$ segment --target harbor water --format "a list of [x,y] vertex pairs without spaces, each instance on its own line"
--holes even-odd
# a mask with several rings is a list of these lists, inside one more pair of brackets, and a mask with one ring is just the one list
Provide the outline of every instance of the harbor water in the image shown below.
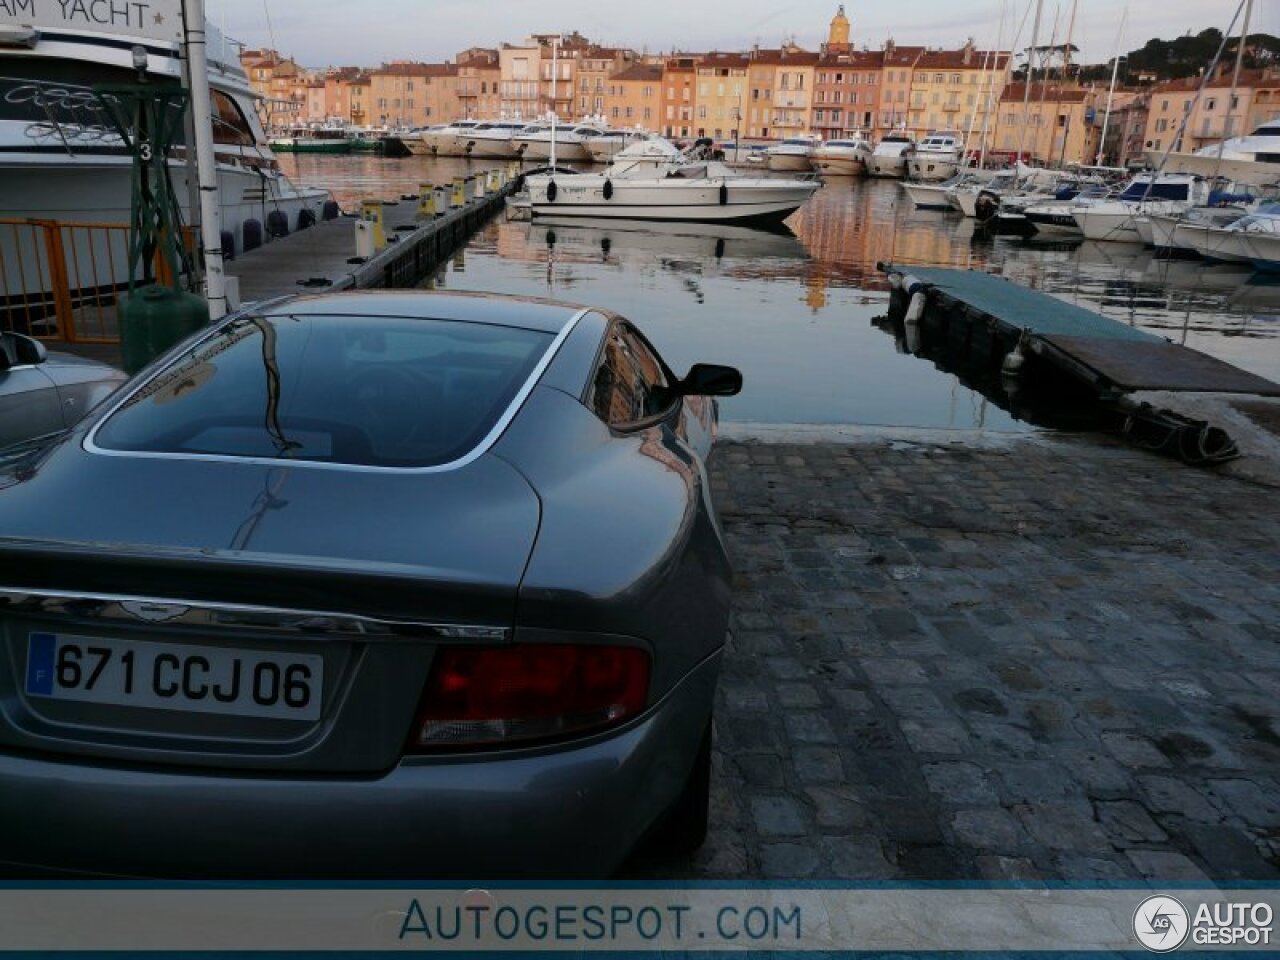
[[[612,309],[640,325],[678,374],[696,361],[731,363],[743,369],[743,394],[721,404],[725,420],[771,423],[844,424],[1016,432],[1034,429],[926,360],[899,352],[894,336],[872,322],[886,313],[889,292],[878,261],[982,269],[1167,337],[1263,376],[1280,380],[1280,285],[1241,267],[1162,259],[1132,244],[982,238],[960,214],[915,210],[894,181],[833,178],[778,233],[733,226],[602,221],[494,221],[434,275],[421,279],[424,287],[547,297]],[[282,167],[297,182],[326,187],[347,210],[367,198],[395,199],[429,183],[500,165],[493,161],[300,154],[281,156]]]

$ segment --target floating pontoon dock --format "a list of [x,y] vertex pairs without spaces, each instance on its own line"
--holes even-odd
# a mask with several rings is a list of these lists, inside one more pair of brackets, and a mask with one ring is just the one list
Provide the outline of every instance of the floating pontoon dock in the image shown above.
[[[988,353],[997,364],[1021,342],[1027,360],[1035,359],[1091,387],[1104,400],[1135,391],[1206,392],[1280,396],[1280,385],[1197,351],[1097,313],[987,273],[966,270],[881,264],[877,267],[889,275],[894,288],[895,309],[917,315],[914,321],[938,327],[955,346],[964,346],[971,352]],[[925,300],[912,312],[910,301],[918,294]]]

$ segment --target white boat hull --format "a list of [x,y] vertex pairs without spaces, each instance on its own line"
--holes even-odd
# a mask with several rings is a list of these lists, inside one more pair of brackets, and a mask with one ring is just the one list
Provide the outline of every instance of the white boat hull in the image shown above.
[[[590,161],[591,157],[583,143],[579,142],[564,142],[558,140],[556,144],[556,162]],[[549,140],[529,140],[522,142],[526,145],[522,153],[523,159],[534,161],[551,161],[551,145]]]
[[400,138],[402,143],[409,152],[414,155],[432,155],[436,152],[434,146],[429,143],[421,136],[405,136]]
[[865,174],[867,169],[865,158],[860,156],[836,157],[813,157],[812,165],[822,174],[829,176],[860,176]]
[[948,179],[956,175],[960,165],[959,159],[951,155],[939,156],[917,154],[907,159],[907,174],[911,179],[922,182],[936,182]]
[[508,160],[517,159],[520,155],[510,139],[484,138],[474,138],[468,156],[474,159],[487,159]]
[[872,177],[901,179],[906,175],[907,163],[905,156],[901,155],[894,156],[878,154],[873,154],[867,161],[867,174]]
[[916,208],[921,209],[947,210],[952,209],[949,194],[953,192],[948,188],[933,184],[915,183],[903,181],[900,185]]
[[[780,221],[803,204],[819,188],[817,183],[777,181],[751,178],[720,180],[641,179],[630,181],[592,174],[579,176],[537,176],[525,178],[533,216],[577,217],[611,219],[724,222],[747,221]],[[554,197],[548,196],[551,183],[555,185]],[[608,183],[610,196],[605,198]]]
[[[127,224],[130,219],[132,160],[123,156],[69,157],[64,154],[28,158],[21,163],[7,162],[0,166],[0,181],[4,186],[7,218],[52,220],[64,223]],[[328,192],[312,188],[295,188],[287,179],[277,176],[262,177],[242,167],[218,164],[218,181],[222,229],[231,233],[237,254],[243,252],[243,224],[252,218],[262,225],[262,240],[270,240],[266,230],[268,215],[277,210],[284,214],[290,231],[296,230],[304,207],[319,221]],[[117,286],[128,281],[125,230],[110,231],[110,256],[99,250],[91,260],[80,251],[67,250],[71,287]],[[0,263],[32,263],[36,252],[21,248],[32,243],[32,231],[0,231]],[[0,271],[0,296],[41,292],[43,285],[38,275],[19,281],[16,270]],[[171,161],[169,169],[176,196],[183,203],[188,196],[186,164]]]
[[766,158],[767,168],[772,171],[785,172],[809,172],[812,168],[809,155],[797,153],[787,153],[783,154],[768,154]]
[[1073,213],[1073,218],[1085,238],[1089,240],[1115,242],[1141,243],[1141,239],[1133,223],[1137,208],[1118,203],[1107,204],[1081,208]]

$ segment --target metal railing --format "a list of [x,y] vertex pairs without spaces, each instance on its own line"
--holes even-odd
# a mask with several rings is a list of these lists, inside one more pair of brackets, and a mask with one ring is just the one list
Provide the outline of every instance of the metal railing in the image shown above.
[[[24,333],[43,339],[88,343],[114,343],[119,341],[118,300],[128,287],[128,224],[0,218],[0,329]],[[159,283],[172,282],[162,256],[156,255],[153,272]],[[195,230],[184,227],[184,242],[188,250],[195,250]]]

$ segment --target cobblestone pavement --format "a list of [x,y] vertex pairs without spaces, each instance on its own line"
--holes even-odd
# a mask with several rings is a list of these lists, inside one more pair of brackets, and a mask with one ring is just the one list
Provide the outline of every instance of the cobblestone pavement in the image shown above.
[[713,482],[736,569],[735,636],[726,658],[717,711],[711,837],[691,861],[634,861],[626,875],[737,878],[1179,880],[1280,878],[1280,506],[1278,491],[1096,441],[1058,441],[973,449],[879,442],[865,445],[724,443],[714,457]]

